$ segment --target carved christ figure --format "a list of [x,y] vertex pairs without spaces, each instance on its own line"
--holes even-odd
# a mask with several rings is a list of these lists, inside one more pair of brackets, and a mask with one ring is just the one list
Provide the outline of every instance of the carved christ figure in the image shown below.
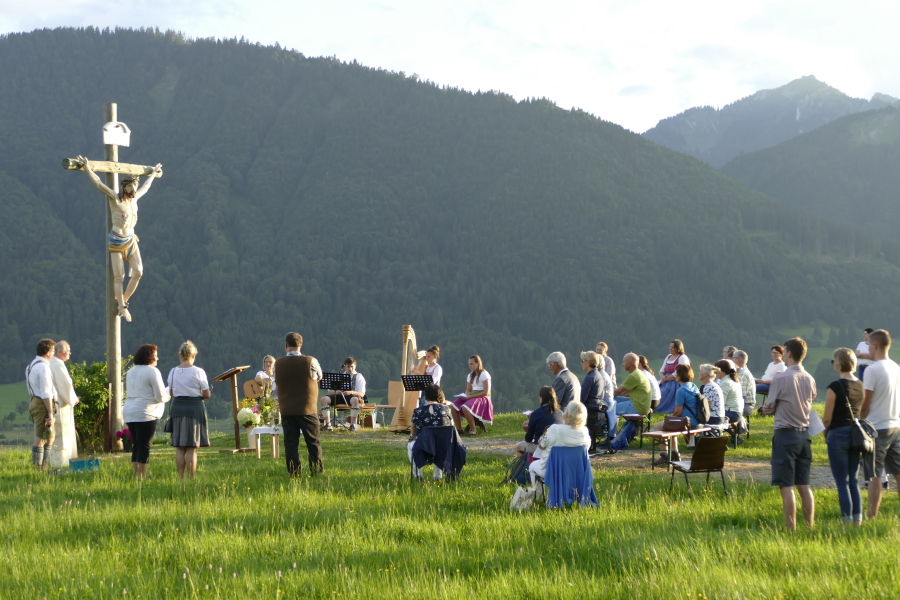
[[[92,169],[88,160],[81,155],[76,159],[83,164],[83,170],[87,172],[94,185],[107,196],[112,218],[112,228],[108,235],[108,246],[114,279],[114,292],[118,307],[118,315],[131,323],[131,316],[128,310],[128,300],[133,294],[143,274],[143,265],[138,245],[139,239],[134,230],[138,215],[138,201],[150,188],[155,177],[151,174],[140,188],[138,175],[127,175],[121,179],[121,192],[117,194],[103,183]],[[123,291],[125,272],[124,262],[129,263],[129,282],[127,288]],[[154,173],[160,172],[162,165],[158,163],[153,169]]]

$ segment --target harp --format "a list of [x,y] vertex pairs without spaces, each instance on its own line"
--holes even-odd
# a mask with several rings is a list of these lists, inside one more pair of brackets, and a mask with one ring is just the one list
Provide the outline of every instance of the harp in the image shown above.
[[[390,381],[388,385],[388,405],[396,407],[389,427],[390,431],[397,433],[408,432],[411,428],[411,416],[418,403],[419,392],[406,392],[401,381]],[[411,325],[404,325],[402,331],[402,344],[401,375],[407,375],[412,374],[419,360],[415,333]]]

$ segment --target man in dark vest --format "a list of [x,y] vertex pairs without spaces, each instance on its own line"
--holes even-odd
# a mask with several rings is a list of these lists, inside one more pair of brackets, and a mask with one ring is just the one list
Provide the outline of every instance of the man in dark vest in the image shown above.
[[292,332],[287,335],[285,341],[286,356],[277,359],[274,366],[275,384],[272,392],[277,398],[281,414],[284,437],[285,456],[288,472],[293,476],[300,475],[302,469],[299,457],[299,444],[301,432],[305,440],[309,457],[311,474],[321,473],[323,469],[322,450],[319,440],[318,391],[317,383],[322,377],[322,371],[316,358],[302,355],[300,351],[303,341],[301,334]]

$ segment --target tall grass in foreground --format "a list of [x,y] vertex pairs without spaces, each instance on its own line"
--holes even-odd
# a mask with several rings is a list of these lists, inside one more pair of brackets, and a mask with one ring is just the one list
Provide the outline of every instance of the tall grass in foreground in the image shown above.
[[[595,473],[601,508],[589,510],[539,510],[517,515],[507,509],[513,487],[498,484],[508,457],[471,452],[462,480],[452,484],[410,481],[405,446],[388,433],[364,436],[338,432],[324,436],[326,471],[321,477],[288,480],[281,460],[206,452],[201,455],[197,480],[182,485],[174,475],[173,453],[164,444],[155,445],[151,459],[152,479],[141,485],[132,480],[127,456],[104,460],[101,472],[50,476],[31,472],[24,450],[0,453],[0,542],[5,565],[0,582],[0,598],[366,598],[751,598],[896,597],[898,588],[897,550],[900,537],[897,494],[887,494],[882,517],[853,530],[841,525],[834,490],[817,490],[818,525],[793,535],[783,532],[780,497],[768,485],[730,481],[731,498],[724,497],[720,484],[702,492],[701,477],[694,480],[695,500],[689,499],[681,481],[671,494],[663,470],[616,471],[603,464]],[[500,418],[497,432],[514,431],[522,416]],[[230,438],[219,437],[213,450],[230,446]]]

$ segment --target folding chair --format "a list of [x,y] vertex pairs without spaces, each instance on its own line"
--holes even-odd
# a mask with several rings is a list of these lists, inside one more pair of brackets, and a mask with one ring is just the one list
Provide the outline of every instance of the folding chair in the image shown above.
[[699,437],[696,442],[696,446],[690,461],[674,461],[670,464],[673,468],[670,480],[670,492],[673,486],[675,469],[684,473],[687,488],[692,499],[694,497],[688,478],[688,473],[707,473],[707,489],[709,484],[709,473],[719,472],[721,477],[724,491],[727,497],[728,492],[723,473],[724,463],[724,455],[727,449],[728,438],[722,437]]
[[420,470],[427,464],[432,464],[442,469],[445,480],[457,480],[466,462],[467,451],[455,427],[455,426],[426,427],[419,431],[415,442],[412,448],[411,475],[416,478],[416,469]]
[[634,421],[637,428],[640,441],[640,448],[643,449],[643,433],[650,430],[652,426],[651,417],[653,413],[652,408],[647,415],[631,414],[624,414],[620,416],[626,421]]

